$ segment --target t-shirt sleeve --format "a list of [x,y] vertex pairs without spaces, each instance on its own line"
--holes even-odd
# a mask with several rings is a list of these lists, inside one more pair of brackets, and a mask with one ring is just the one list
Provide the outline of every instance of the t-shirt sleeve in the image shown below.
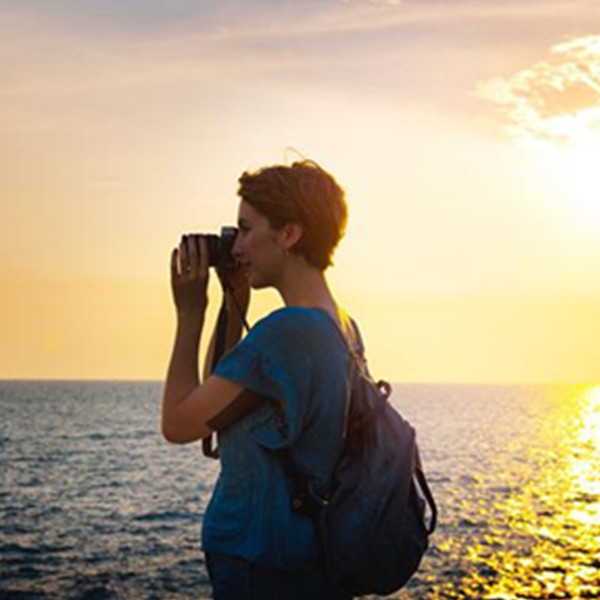
[[267,400],[266,409],[262,410],[259,418],[248,419],[247,425],[250,433],[258,443],[269,449],[277,449],[289,447],[296,441],[304,427],[310,408],[313,357],[307,342],[307,331],[291,317],[275,314],[256,324],[242,341],[221,359],[214,372],[220,376],[238,383]]

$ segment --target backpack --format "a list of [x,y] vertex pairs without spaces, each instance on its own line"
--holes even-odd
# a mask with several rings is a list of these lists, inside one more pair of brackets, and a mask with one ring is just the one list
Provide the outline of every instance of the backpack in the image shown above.
[[[341,457],[334,471],[330,488],[325,497],[318,497],[312,490],[309,477],[296,468],[287,449],[280,452],[283,467],[292,489],[292,510],[307,515],[315,521],[328,579],[333,591],[344,594],[359,595],[372,593],[389,594],[404,586],[417,569],[428,546],[428,538],[436,527],[437,509],[422,469],[414,429],[389,402],[392,387],[384,381],[375,382],[369,375],[362,350],[360,356],[350,348],[353,359],[350,371],[350,398],[345,441]],[[426,521],[426,504],[430,512],[429,524]]]

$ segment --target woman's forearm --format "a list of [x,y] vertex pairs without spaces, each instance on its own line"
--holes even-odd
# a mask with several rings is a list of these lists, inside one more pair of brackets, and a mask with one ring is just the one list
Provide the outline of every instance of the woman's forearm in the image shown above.
[[187,319],[183,317],[178,317],[175,339],[170,361],[164,390],[162,412],[164,421],[168,416],[170,411],[176,408],[179,403],[194,389],[199,385],[198,353],[204,320],[204,316]]

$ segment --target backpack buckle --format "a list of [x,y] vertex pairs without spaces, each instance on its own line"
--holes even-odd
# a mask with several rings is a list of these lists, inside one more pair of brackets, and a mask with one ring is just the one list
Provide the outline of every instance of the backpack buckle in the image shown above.
[[323,510],[327,506],[327,501],[312,492],[311,486],[306,485],[293,496],[291,503],[292,512],[306,516],[314,520],[318,519]]

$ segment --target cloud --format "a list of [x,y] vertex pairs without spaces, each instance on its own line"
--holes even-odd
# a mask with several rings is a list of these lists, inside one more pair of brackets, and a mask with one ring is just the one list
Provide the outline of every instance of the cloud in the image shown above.
[[[552,27],[578,27],[569,14],[582,15],[573,9],[572,0],[493,0],[485,2],[478,0],[310,0],[283,2],[276,0],[174,0],[168,5],[157,0],[137,4],[120,0],[57,0],[51,3],[35,0],[26,3],[0,4],[0,100],[0,124],[12,132],[64,125],[65,121],[80,129],[84,122],[104,122],[110,113],[163,113],[167,105],[202,106],[204,112],[217,103],[216,96],[261,100],[278,95],[322,97],[327,95],[378,98],[393,104],[443,105],[445,110],[454,99],[454,106],[472,102],[466,91],[473,89],[474,63],[487,64],[513,44],[531,43],[532,23],[538,32],[549,18]],[[573,103],[588,103],[588,87],[581,85],[578,93],[572,92]]]
[[518,72],[514,76],[493,78],[482,83],[477,89],[480,96],[497,104],[506,119],[510,131],[518,137],[559,142],[570,141],[573,137],[587,133],[600,134],[600,35],[589,35],[575,38],[551,47],[548,58]]
[[399,6],[403,4],[403,0],[337,0],[342,4],[364,4],[378,6]]

